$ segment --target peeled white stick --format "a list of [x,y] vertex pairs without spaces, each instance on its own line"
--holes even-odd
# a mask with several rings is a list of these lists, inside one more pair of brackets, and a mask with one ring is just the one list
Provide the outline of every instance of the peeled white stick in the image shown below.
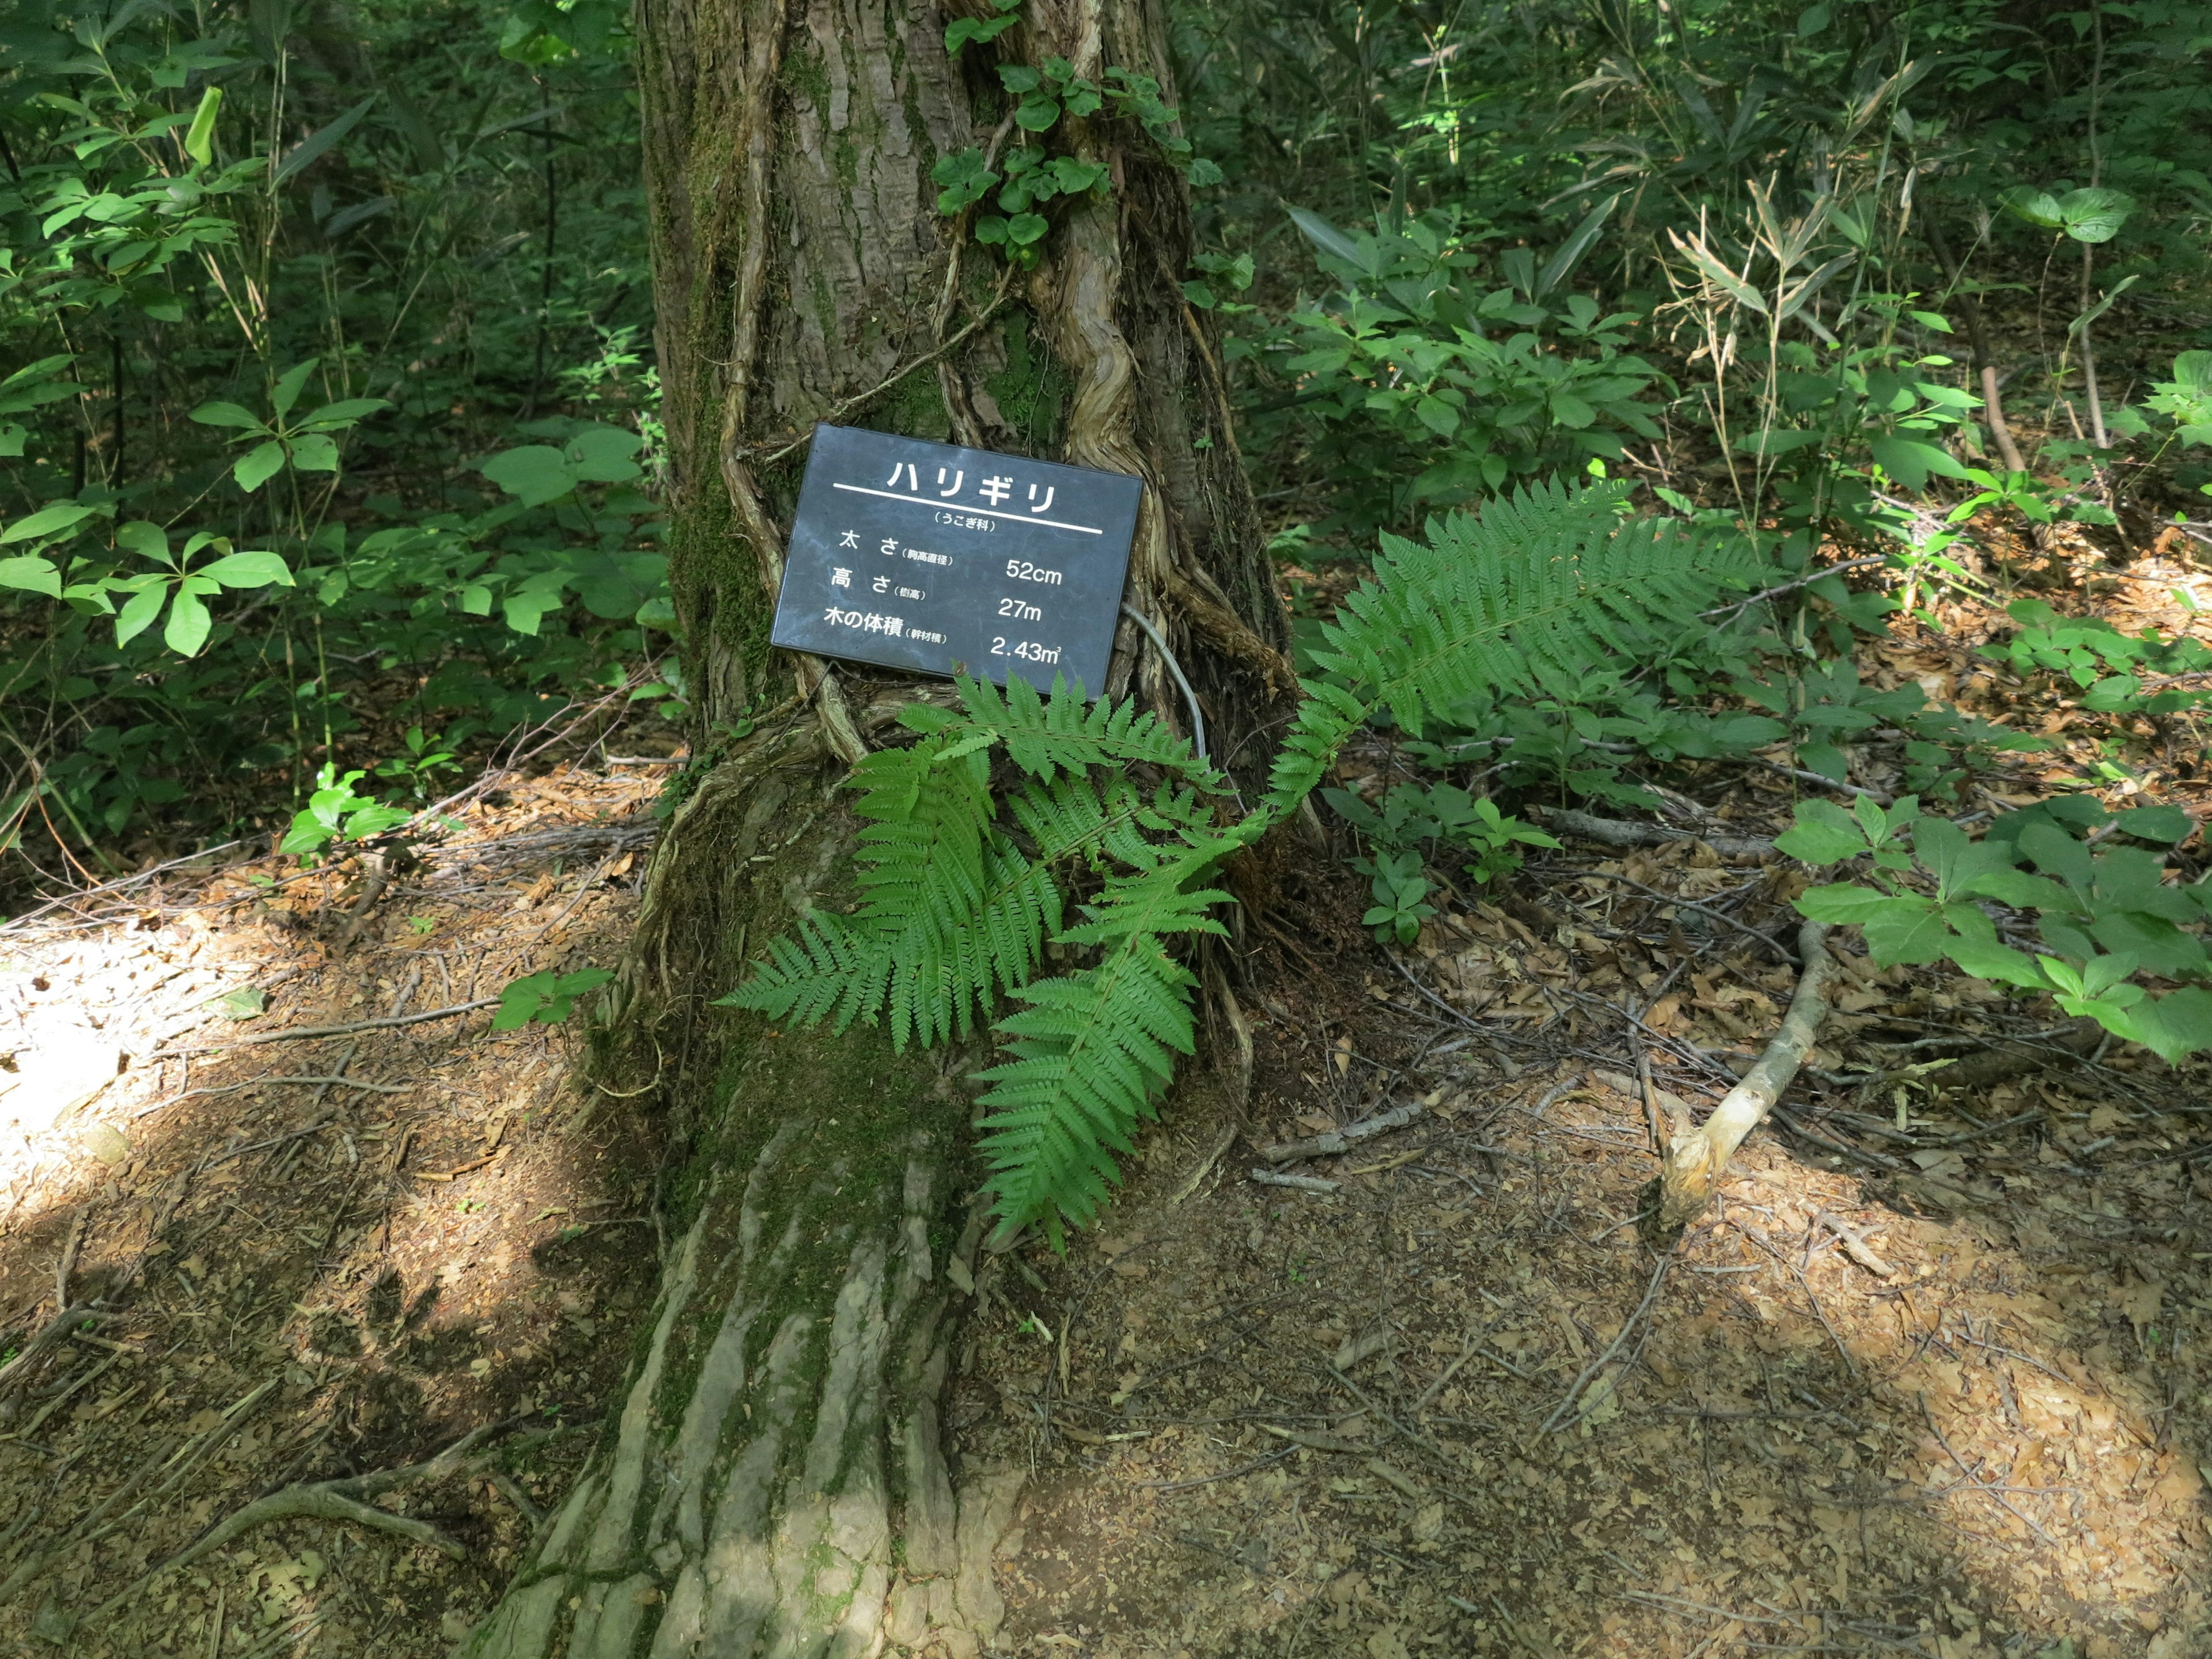
[[1672,1237],[1698,1218],[1707,1206],[1735,1149],[1771,1110],[1814,1047],[1820,1026],[1829,1010],[1827,987],[1838,967],[1824,946],[1826,926],[1808,921],[1800,930],[1798,943],[1802,969],[1794,996],[1780,1029],[1752,1069],[1723,1100],[1701,1127],[1680,1130],[1671,1138],[1659,1181],[1659,1203],[1654,1223],[1659,1237]]

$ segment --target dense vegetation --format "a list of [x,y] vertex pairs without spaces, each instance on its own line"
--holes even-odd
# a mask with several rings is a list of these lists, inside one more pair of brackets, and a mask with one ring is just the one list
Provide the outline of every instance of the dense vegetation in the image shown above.
[[[1180,11],[1182,135],[1150,87],[993,58],[1016,6],[955,24],[946,44],[994,64],[1020,131],[1048,135],[1063,108],[1140,122],[1190,180],[1207,250],[1176,277],[1191,307],[1218,314],[1242,447],[1298,609],[1311,703],[1393,728],[1419,774],[1382,799],[1327,796],[1360,836],[1378,935],[1411,940],[1455,858],[1480,884],[1544,838],[1512,814],[1530,799],[1649,807],[1670,767],[1717,761],[1790,769],[1811,787],[1865,795],[1853,767],[1886,744],[1913,806],[1801,830],[1808,856],[1865,858],[1879,887],[1828,902],[1836,921],[1905,917],[1892,959],[1952,957],[2178,1055],[2212,1043],[2201,945],[2201,894],[2162,886],[2158,854],[2083,852],[2103,809],[2013,827],[1960,887],[1890,845],[1918,807],[1959,803],[1978,772],[2036,740],[1903,687],[1862,684],[1854,645],[1957,595],[2010,611],[2005,659],[2023,676],[2064,675],[2123,732],[2080,787],[2193,775],[2209,653],[2193,640],[2130,637],[2073,617],[2043,552],[2071,525],[2123,562],[2161,535],[2200,540],[2211,441],[2212,7],[2179,5],[1349,5],[1195,0]],[[626,36],[609,0],[530,0],[507,11],[386,0],[353,7],[15,6],[0,36],[7,259],[1,278],[0,838],[19,894],[274,830],[306,856],[403,827],[447,772],[580,709],[684,711],[653,500],[655,387]],[[1398,570],[1479,544],[1455,513],[1595,477],[1636,487],[1602,494],[1760,572],[1761,592],[1711,617],[1597,630],[1597,651],[1482,675],[1397,709],[1349,651]],[[824,933],[778,969],[863,974],[779,1002],[772,976],[748,993],[758,1006],[893,1015],[928,1041],[1027,984],[1044,940],[1144,958],[1160,996],[1185,972],[1158,942],[1196,921],[1117,932],[1107,908],[1062,929],[1058,890],[1018,857],[1026,931],[939,1005],[898,1001],[896,955],[861,972]],[[1108,1109],[1037,1094],[1038,1012],[1011,1020],[1010,1107],[1060,1124],[1064,1179],[1001,1160],[1009,1213],[1081,1213],[1188,1025],[1131,1004],[1129,1086]],[[1004,158],[944,158],[951,228],[1031,265],[1052,232],[1051,201],[1112,183],[1026,139]],[[974,795],[952,823],[981,873],[1000,848],[975,757],[1012,730],[972,709],[974,728],[933,727],[899,767],[944,750]],[[1146,880],[1214,833],[1190,799],[1163,797],[1116,846],[1069,849]],[[1989,897],[2041,916],[2039,955],[1977,933],[1956,898]],[[876,789],[870,811],[893,842],[927,791]],[[1397,550],[1327,633],[1324,617],[1382,538]],[[2118,825],[2154,847],[2192,832],[2172,815]],[[1527,599],[1497,564],[1462,574],[1500,583],[1493,621]]]

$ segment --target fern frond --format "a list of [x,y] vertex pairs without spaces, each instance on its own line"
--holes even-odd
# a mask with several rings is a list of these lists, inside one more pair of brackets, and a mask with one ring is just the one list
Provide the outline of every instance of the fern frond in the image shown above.
[[1389,711],[1402,727],[1416,736],[1434,712],[1480,691],[1533,690],[1541,672],[1577,678],[1625,654],[1629,633],[1655,625],[1688,625],[1729,580],[1753,568],[1755,555],[1741,538],[1704,538],[1677,521],[1620,519],[1626,485],[1607,483],[1573,491],[1551,483],[1490,501],[1480,519],[1460,514],[1430,521],[1426,544],[1385,535],[1373,579],[1348,595],[1316,658],[1325,670]]
[[1005,742],[1009,757],[1026,773],[1048,783],[1061,771],[1147,762],[1217,792],[1225,787],[1218,773],[1197,757],[1188,740],[1176,736],[1152,714],[1139,712],[1134,699],[1089,703],[1056,675],[1050,695],[1042,699],[1024,681],[1012,680],[1003,695],[990,682],[960,679],[956,685],[963,707],[976,728],[990,730]]
[[1176,933],[1227,933],[1210,912],[1230,896],[1215,889],[1190,886],[1252,836],[1242,827],[1220,835],[1194,835],[1179,848],[1155,848],[1148,867],[1110,879],[1083,923],[1058,935],[1060,943],[1106,947],[1096,966],[1021,987],[1013,994],[1029,1006],[997,1022],[1012,1060],[975,1074],[994,1085],[981,1099],[983,1146],[998,1212],[1007,1227],[1041,1218],[1058,1243],[1063,1220],[1085,1225],[1120,1177],[1114,1154],[1127,1152],[1136,1125],[1156,1115],[1155,1097],[1172,1078],[1176,1055],[1194,1051],[1190,994],[1196,978],[1168,953],[1164,940]]
[[1155,1099],[1172,1077],[1174,1055],[1194,1051],[1194,1023],[1189,1004],[1195,977],[1170,957],[1156,936],[1132,933],[1094,967],[1035,982],[1015,994],[1030,1006],[998,1023],[1014,1059],[975,1075],[994,1085],[981,1099],[983,1146],[998,1212],[1009,1227],[1042,1218],[1058,1243],[1061,1217],[1085,1225],[1120,1178],[1113,1154],[1127,1152],[1135,1125],[1156,1115]]

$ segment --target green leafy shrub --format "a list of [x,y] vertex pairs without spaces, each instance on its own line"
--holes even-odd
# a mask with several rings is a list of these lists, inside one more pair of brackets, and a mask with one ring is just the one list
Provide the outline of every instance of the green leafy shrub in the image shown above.
[[1370,878],[1376,904],[1363,919],[1380,939],[1410,944],[1418,935],[1420,923],[1437,912],[1425,902],[1431,887],[1424,866],[1448,848],[1473,854],[1463,872],[1480,886],[1521,867],[1522,845],[1558,848],[1557,840],[1498,809],[1495,803],[1448,783],[1394,785],[1374,806],[1351,791],[1332,788],[1320,791],[1322,799],[1369,843],[1370,852],[1351,860],[1352,868]]
[[611,970],[588,968],[567,973],[546,970],[513,980],[501,991],[499,1007],[491,1022],[493,1030],[514,1030],[532,1023],[558,1024],[568,1018],[576,1000],[613,979]]
[[1604,222],[1600,210],[1540,270],[1525,248],[1504,254],[1494,286],[1476,281],[1486,264],[1444,214],[1407,221],[1400,230],[1346,234],[1304,210],[1291,215],[1338,289],[1294,308],[1288,319],[1255,340],[1231,341],[1230,356],[1259,358],[1285,392],[1284,419],[1313,473],[1328,481],[1338,512],[1321,530],[1358,536],[1406,525],[1424,509],[1466,503],[1551,472],[1580,471],[1586,460],[1620,457],[1626,438],[1660,435],[1647,394],[1663,381],[1656,368],[1626,349],[1634,316],[1608,313],[1585,295],[1555,297]]
[[[901,716],[915,741],[867,757],[850,780],[866,828],[856,862],[861,902],[850,916],[817,910],[769,949],[726,1002],[800,1024],[889,1019],[895,1043],[939,1044],[966,1034],[1007,996],[1026,1006],[995,1022],[1006,1058],[983,1072],[983,1151],[1002,1224],[1042,1223],[1053,1237],[1091,1218],[1117,1176],[1115,1161],[1194,1042],[1193,975],[1172,953],[1182,936],[1224,931],[1212,912],[1227,896],[1207,883],[1222,861],[1289,818],[1319,784],[1351,733],[1381,714],[1417,739],[1441,711],[1486,688],[1529,689],[1540,675],[1595,671],[1630,634],[1655,626],[1683,628],[1726,586],[1751,580],[1761,568],[1745,542],[1701,537],[1676,523],[1621,519],[1624,488],[1544,485],[1492,501],[1480,520],[1455,514],[1432,520],[1425,543],[1386,536],[1374,571],[1322,628],[1314,676],[1258,806],[1224,825],[1220,775],[1132,704],[1086,706],[1060,685],[1044,699],[1018,678],[1002,696],[987,683],[957,681],[959,713],[917,704]],[[1061,882],[1077,868],[1098,886],[1070,918]],[[1047,943],[1079,953],[1082,966],[1038,978]],[[1002,753],[1020,779],[1003,800],[990,787],[992,757]],[[1125,773],[1139,764],[1162,779],[1147,791]]]
[[[1983,647],[1983,655],[2004,663],[2023,678],[2039,671],[2063,676],[2081,691],[2081,706],[2097,713],[2166,714],[2212,702],[2212,647],[2191,636],[2167,638],[2153,627],[2129,635],[2102,618],[2063,617],[2041,599],[2022,599],[2007,606],[2008,614],[2022,626],[2007,641]],[[2146,689],[2144,682],[2184,676],[2202,677],[2194,684]]]
[[[2081,836],[2105,828],[2154,845],[2172,845],[2195,831],[2190,815],[2171,807],[2143,807],[2111,815],[2087,797],[2065,798],[2002,817],[1978,842],[1949,819],[1922,816],[1910,796],[1887,811],[1864,797],[1849,812],[1825,800],[1800,803],[1794,827],[1777,841],[1783,850],[1819,867],[1864,860],[1865,878],[1810,889],[1795,904],[1809,920],[1863,927],[1869,953],[1880,966],[1950,960],[1972,975],[2050,995],[2069,1014],[2091,1017],[2117,1036],[2143,1044],[2172,1062],[2212,1046],[2212,991],[2191,982],[2160,993],[2143,982],[2212,980],[2203,928],[2212,917],[2212,882],[2169,883],[2164,854],[2128,846],[2094,850]],[[2035,941],[2016,928],[2014,916],[2036,919]]]

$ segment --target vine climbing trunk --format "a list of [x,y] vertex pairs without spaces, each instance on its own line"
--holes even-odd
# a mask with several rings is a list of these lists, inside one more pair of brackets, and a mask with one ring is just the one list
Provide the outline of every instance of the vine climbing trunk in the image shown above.
[[[949,14],[912,0],[639,0],[641,88],[658,306],[673,585],[690,695],[693,758],[649,875],[636,936],[604,1010],[599,1086],[653,1094],[665,1108],[667,1248],[659,1295],[592,1460],[465,1652],[501,1658],[981,1653],[1001,1617],[991,1565],[1018,1495],[1018,1472],[981,1467],[942,1434],[938,1414],[983,1219],[969,1147],[976,1048],[897,1053],[879,1030],[781,1030],[717,1006],[753,951],[816,906],[847,905],[855,824],[836,785],[927,684],[772,651],[767,636],[808,433],[819,419],[1138,474],[1148,483],[1124,599],[1174,653],[1203,711],[1209,747],[1250,792],[1291,691],[1285,625],[1237,453],[1216,337],[1181,293],[1191,257],[1188,188],[1153,131],[1104,107],[1046,134],[1051,153],[1104,166],[1111,186],[1054,204],[1034,269],[1012,270],[938,210],[939,159],[1021,140],[992,63],[1066,63],[1094,82],[1118,67],[1171,88],[1160,0],[1030,0],[1015,27],[953,58],[943,46]],[[1121,623],[1108,684],[1188,732],[1182,691],[1146,629]]]

